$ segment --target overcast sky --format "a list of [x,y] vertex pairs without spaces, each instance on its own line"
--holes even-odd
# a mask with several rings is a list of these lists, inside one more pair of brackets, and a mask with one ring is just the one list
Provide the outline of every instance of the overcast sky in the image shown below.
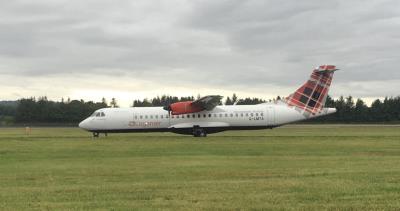
[[116,97],[122,105],[128,106],[133,100],[165,94],[182,96],[212,94],[250,96],[268,99],[278,95],[287,96],[308,79],[313,67],[323,64],[335,64],[341,70],[336,73],[331,91],[332,96],[351,95],[356,97],[371,98],[400,95],[400,73],[398,69],[400,58],[400,0],[304,0],[300,1],[264,0],[166,0],[162,1],[144,0],[88,0],[84,1],[62,0],[0,0],[0,100],[15,100],[23,97],[47,95],[51,99],[59,100],[63,97],[100,101],[103,96],[107,98]]

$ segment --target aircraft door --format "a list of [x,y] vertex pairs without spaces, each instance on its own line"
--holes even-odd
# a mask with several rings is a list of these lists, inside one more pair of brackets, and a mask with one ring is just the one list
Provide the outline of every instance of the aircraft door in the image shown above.
[[271,126],[275,125],[275,110],[273,106],[267,106],[266,109],[266,124],[267,126]]
[[131,114],[131,118],[129,118],[129,120],[128,124],[129,128],[134,128],[137,124],[137,123],[140,119],[140,115],[137,111],[136,112],[134,108],[133,111]]
[[172,122],[171,118],[172,114],[169,113],[168,116],[168,126],[169,128],[172,124]]

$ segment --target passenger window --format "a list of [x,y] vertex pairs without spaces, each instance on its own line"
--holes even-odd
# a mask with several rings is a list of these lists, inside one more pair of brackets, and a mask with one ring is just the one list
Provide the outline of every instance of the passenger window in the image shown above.
[[217,114],[212,115],[216,118],[217,116]]
[[224,115],[220,114],[219,113],[219,117],[222,117]]
[[138,116],[136,115],[133,117],[136,119],[138,119]]
[[150,119],[153,119],[153,115],[150,115]]
[[179,115],[176,115],[176,118],[179,118]]
[[250,115],[247,113],[244,115],[247,117]]
[[250,116],[253,117],[253,113],[251,113]]
[[225,113],[225,117],[228,117],[228,115],[229,114]]
[[158,119],[158,115],[155,115],[155,118]]
[[211,118],[212,116],[212,114],[209,114],[208,117]]
[[262,116],[264,116],[264,114],[262,113],[259,114]]
[[233,114],[231,112],[230,117],[233,117]]
[[200,116],[202,115],[198,114],[198,118],[202,117]]
[[203,117],[206,118],[206,114],[203,114]]
[[145,119],[148,119],[148,117],[149,116],[145,115]]
[[243,113],[241,113],[240,116],[243,117]]
[[160,115],[160,118],[163,119],[163,115]]
[[197,116],[194,114],[193,113],[192,118],[195,118]]
[[258,113],[255,113],[255,116],[258,116]]
[[101,115],[101,113],[97,113],[96,116],[96,117],[100,117]]
[[190,118],[190,115],[188,113],[187,118]]
[[181,118],[184,118],[184,115],[181,115]]
[[140,115],[140,119],[144,118],[142,117],[144,116]]
[[105,116],[104,112],[101,112],[101,116],[104,117],[105,117]]

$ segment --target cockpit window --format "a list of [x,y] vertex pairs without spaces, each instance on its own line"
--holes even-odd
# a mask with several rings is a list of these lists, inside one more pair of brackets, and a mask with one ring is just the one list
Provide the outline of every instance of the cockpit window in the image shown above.
[[105,117],[105,113],[103,112],[95,112],[90,116],[93,117]]

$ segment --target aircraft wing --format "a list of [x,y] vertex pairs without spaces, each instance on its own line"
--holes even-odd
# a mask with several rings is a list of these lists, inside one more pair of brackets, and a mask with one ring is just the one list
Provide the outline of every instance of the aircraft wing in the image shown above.
[[209,96],[205,96],[197,100],[192,102],[192,105],[196,107],[198,107],[205,110],[209,111],[215,108],[220,102],[220,101],[223,97],[224,96],[216,95],[207,95]]

